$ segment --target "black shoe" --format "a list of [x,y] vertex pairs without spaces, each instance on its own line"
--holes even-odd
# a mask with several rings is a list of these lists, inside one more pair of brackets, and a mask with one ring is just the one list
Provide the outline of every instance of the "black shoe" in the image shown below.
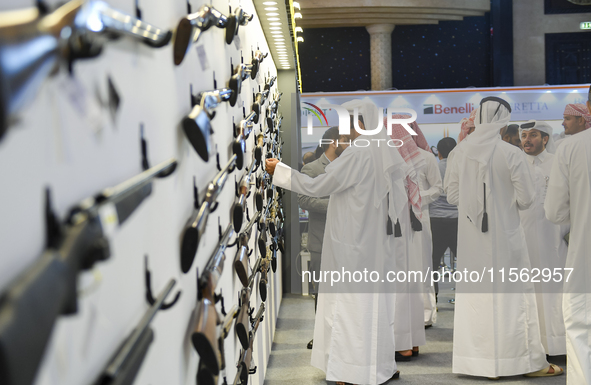
[[412,356],[405,356],[399,353],[400,352],[395,352],[395,358],[396,362],[404,361],[405,362],[410,361]]
[[412,353],[412,357],[417,357],[419,355],[419,351],[417,350],[418,351],[413,350]]
[[313,347],[313,338],[307,345],[307,349],[312,349]]
[[427,326],[426,324],[424,328],[427,329],[431,328],[433,325],[432,324],[428,324]]
[[400,378],[400,371],[396,371],[392,377],[391,376],[391,380],[395,380]]

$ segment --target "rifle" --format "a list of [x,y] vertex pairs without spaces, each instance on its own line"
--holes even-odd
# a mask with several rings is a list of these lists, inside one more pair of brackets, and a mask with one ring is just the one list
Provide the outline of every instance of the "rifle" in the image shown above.
[[237,366],[238,370],[234,381],[234,385],[236,385],[239,383],[242,385],[248,385],[248,374],[256,374],[256,366],[254,369],[250,369],[252,361],[252,355],[255,336],[261,321],[263,320],[263,314],[265,310],[265,304],[261,303],[259,310],[256,315],[253,324],[253,329],[250,333],[250,337],[249,341],[248,346],[244,351],[241,351],[241,359]]
[[258,164],[260,164],[262,160],[263,152],[263,148],[265,144],[265,139],[263,134],[262,133],[258,135],[257,134],[256,141],[255,154],[255,158]]
[[257,50],[253,53],[251,62],[252,66],[251,79],[255,79],[257,75],[260,68],[260,65],[264,59],[268,56],[268,53],[264,54],[259,50]]
[[276,79],[276,76],[272,76],[266,80],[266,83],[264,87],[264,90],[269,91],[273,86]]
[[279,93],[274,96],[274,97],[268,108],[269,113],[267,118],[267,122],[268,132],[273,132],[275,131],[274,122],[278,110],[279,102],[283,93]]
[[241,91],[242,82],[248,78],[252,71],[252,65],[240,63],[236,68],[233,74],[228,83],[228,88],[230,88],[233,92],[232,96],[229,101],[231,106],[233,106],[236,104],[237,98]]
[[15,120],[19,111],[34,98],[44,79],[56,73],[62,64],[66,64],[71,72],[73,62],[77,60],[98,57],[105,43],[125,35],[130,36],[154,48],[164,47],[170,41],[172,34],[112,8],[102,1],[90,0],[72,0],[47,15],[39,8],[29,8],[18,11],[2,13],[0,19],[0,140]]
[[245,26],[253,19],[254,15],[250,15],[245,12],[241,7],[237,7],[233,15],[228,17],[228,25],[226,31],[226,42],[229,46],[232,42],[234,37],[238,35],[239,27],[241,26]]
[[218,28],[226,28],[226,41],[229,35],[233,38],[236,31],[236,26],[230,26],[227,17],[210,5],[203,5],[198,12],[190,14],[180,20],[176,30],[173,52],[174,64],[179,66],[182,62],[191,45],[197,42],[201,34],[214,26]]
[[198,193],[196,188],[194,192],[195,203],[193,213],[187,222],[183,233],[181,245],[181,269],[185,274],[190,270],[198,249],[199,244],[205,230],[209,214],[217,209],[217,199],[224,186],[229,174],[234,170],[237,157],[233,155],[224,168],[219,171],[212,181],[207,185],[205,196],[200,206],[198,203]]
[[211,125],[211,121],[215,116],[215,109],[222,101],[229,101],[233,93],[232,89],[224,88],[215,90],[202,92],[192,98],[193,107],[190,113],[182,119],[181,123],[186,136],[192,146],[199,156],[206,162],[209,160],[210,146],[210,135],[213,131]]
[[223,309],[223,299],[221,295],[216,295],[215,290],[220,277],[223,271],[223,267],[225,260],[225,251],[234,232],[231,225],[228,225],[222,236],[218,245],[212,254],[200,277],[198,279],[198,300],[195,326],[191,338],[194,347],[200,357],[201,361],[213,375],[218,376],[221,366],[221,354],[216,343],[216,328],[220,321],[215,305],[221,298],[222,302],[222,314],[226,315]]
[[265,184],[266,180],[264,176],[261,176],[256,178],[256,185],[255,200],[256,208],[258,212],[261,212],[263,208],[264,200],[263,196],[265,189]]
[[[238,311],[238,306],[234,305],[230,311],[226,316],[222,324],[221,325],[218,340],[218,346],[220,353],[221,360],[220,371],[224,380],[224,385],[226,382],[225,375],[226,363],[225,356],[224,341],[230,333],[232,322],[237,315]],[[218,375],[213,374],[208,368],[207,366],[200,361],[197,376],[197,385],[218,385]]]
[[248,347],[248,341],[249,321],[252,315],[253,310],[250,309],[249,303],[256,274],[260,271],[262,255],[256,262],[251,274],[248,279],[248,285],[244,286],[240,292],[239,311],[236,318],[235,327],[236,334],[244,350]]
[[246,287],[248,284],[248,270],[249,264],[248,258],[250,254],[248,245],[250,238],[253,226],[258,220],[260,216],[260,212],[257,212],[239,236],[239,247],[234,260],[234,267],[235,271],[243,286]]
[[236,199],[232,207],[232,215],[234,227],[235,231],[240,231],[242,224],[246,205],[246,201],[250,188],[250,182],[252,174],[256,168],[256,162],[252,161],[249,169],[245,173],[242,177],[237,188],[237,194]]
[[4,385],[27,385],[33,382],[56,319],[61,315],[69,315],[77,312],[77,276],[80,271],[92,268],[95,263],[110,258],[110,253],[107,235],[112,228],[122,225],[152,192],[152,180],[157,177],[165,177],[173,173],[178,163],[172,158],[112,188],[107,188],[95,196],[83,201],[72,209],[65,225],[60,225],[51,210],[49,190],[46,194],[46,210],[48,233],[47,249],[39,259],[10,284],[0,297],[0,372],[0,383]]
[[265,91],[257,93],[255,97],[255,101],[253,103],[251,107],[251,110],[255,112],[256,114],[253,121],[255,124],[258,124],[262,108],[264,104],[265,103],[269,93],[269,90],[265,90]]
[[149,326],[151,322],[176,283],[175,279],[171,279],[163,291],[158,296],[154,303],[146,312],[138,324],[134,329],[130,335],[122,344],[111,359],[105,370],[94,384],[97,385],[121,385],[132,384],[136,376],[139,371],[154,337],[154,332]]

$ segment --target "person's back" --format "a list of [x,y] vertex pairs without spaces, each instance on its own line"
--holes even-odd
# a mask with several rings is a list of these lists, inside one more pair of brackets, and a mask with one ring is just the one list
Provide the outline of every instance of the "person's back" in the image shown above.
[[[454,333],[453,359],[453,372],[477,376],[493,377],[523,374],[538,376],[563,373],[558,367],[549,367],[541,341],[533,283],[527,280],[517,280],[509,284],[508,276],[512,268],[531,270],[518,210],[528,208],[535,198],[534,186],[526,160],[520,149],[501,140],[499,130],[510,119],[510,107],[506,102],[496,98],[483,99],[479,109],[484,111],[484,117],[477,115],[476,131],[456,149],[444,179],[449,202],[457,204],[459,226],[457,267],[459,271],[467,271],[470,277],[457,283],[454,329],[461,332]],[[472,271],[482,275],[482,280],[474,280]],[[504,268],[504,282],[501,272]]]
[[[564,140],[556,152],[550,177],[548,191],[544,205],[547,219],[557,224],[571,224],[570,239],[565,269],[573,269],[564,271],[564,285],[563,308],[567,339],[567,384],[571,385],[587,383],[591,383],[591,348],[589,344],[591,337],[591,321],[588,316],[591,312],[591,265],[589,261],[589,250],[591,250],[591,238],[589,234],[591,211],[591,129],[586,130]],[[570,275],[567,280],[565,275]]]

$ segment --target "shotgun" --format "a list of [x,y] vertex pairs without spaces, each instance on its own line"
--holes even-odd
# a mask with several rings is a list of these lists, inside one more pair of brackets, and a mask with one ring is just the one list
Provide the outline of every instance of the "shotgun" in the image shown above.
[[181,125],[186,136],[192,146],[199,156],[206,162],[208,161],[211,148],[210,141],[210,135],[212,132],[211,121],[215,116],[215,110],[223,101],[229,101],[233,93],[232,89],[224,88],[215,90],[202,92],[192,98],[193,107],[190,113],[182,119]]
[[239,247],[234,260],[234,269],[243,286],[244,287],[248,286],[248,282],[249,252],[249,246],[248,246],[254,224],[257,222],[260,216],[260,212],[257,212],[250,221],[244,230],[240,234],[238,238],[239,240]]
[[154,303],[146,312],[138,324],[133,330],[128,338],[124,341],[110,361],[105,370],[100,376],[94,385],[123,385],[132,384],[136,376],[139,371],[154,337],[154,333],[149,325],[162,305],[176,283],[175,279],[171,279],[163,291],[159,294]]
[[216,248],[209,259],[201,275],[198,280],[198,296],[199,301],[197,306],[195,327],[191,337],[191,340],[195,349],[199,355],[201,361],[213,375],[218,376],[220,371],[222,360],[217,341],[216,328],[220,322],[220,318],[215,307],[215,303],[222,297],[215,295],[215,290],[220,277],[222,273],[225,260],[225,251],[234,232],[230,223],[223,234]]
[[48,247],[41,257],[13,281],[0,297],[0,384],[5,385],[28,385],[33,382],[55,322],[60,315],[70,315],[77,312],[77,276],[80,271],[91,269],[96,262],[107,260],[110,256],[110,249],[107,235],[112,229],[122,225],[151,193],[153,178],[165,177],[173,173],[177,164],[176,159],[170,159],[114,187],[106,189],[94,196],[86,199],[72,209],[65,224],[59,224],[49,209],[49,193],[47,193],[48,238]]
[[222,190],[229,175],[234,169],[236,161],[236,155],[233,155],[224,168],[220,170],[213,180],[208,184],[204,199],[199,207],[197,207],[197,195],[195,199],[196,204],[194,208],[193,213],[187,222],[184,229],[181,244],[181,269],[185,274],[190,270],[197,252],[199,244],[205,230],[209,214],[217,209],[217,199]]
[[238,370],[235,378],[234,385],[240,384],[241,385],[248,385],[248,375],[256,373],[256,367],[251,370],[253,348],[255,336],[259,326],[263,319],[263,314],[265,310],[265,304],[261,303],[259,310],[256,315],[253,324],[253,328],[250,334],[248,345],[240,354],[241,358],[237,366]]
[[33,99],[46,78],[58,72],[60,66],[64,65],[71,71],[73,61],[92,58],[99,56],[105,44],[122,36],[128,36],[156,49],[167,45],[171,38],[172,32],[163,30],[113,8],[104,2],[93,0],[71,0],[50,13],[44,14],[39,8],[29,8],[21,10],[0,13],[0,141],[12,123],[18,119],[18,112]]

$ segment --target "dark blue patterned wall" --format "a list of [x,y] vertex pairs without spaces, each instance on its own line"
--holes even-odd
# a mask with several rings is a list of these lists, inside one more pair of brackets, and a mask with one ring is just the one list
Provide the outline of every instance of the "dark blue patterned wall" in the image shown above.
[[[461,21],[443,21],[436,25],[396,26],[392,36],[393,87],[399,89],[453,88],[472,86],[481,87],[491,85],[490,28],[489,14],[482,17],[468,17]],[[331,29],[305,29],[304,36],[305,42],[299,44],[303,86],[304,92],[369,90],[371,86],[369,48],[369,35],[365,28],[335,28]]]
[[491,85],[490,44],[490,24],[487,16],[483,17],[468,17],[461,21],[443,21],[436,25],[397,26],[392,35],[392,41],[393,87],[400,89],[459,88],[471,86],[482,87]]
[[302,75],[303,92],[332,91],[347,91],[366,90],[371,88],[370,67],[369,34],[363,26],[358,28],[341,28],[305,29],[303,34],[304,42],[299,44],[299,52]]

